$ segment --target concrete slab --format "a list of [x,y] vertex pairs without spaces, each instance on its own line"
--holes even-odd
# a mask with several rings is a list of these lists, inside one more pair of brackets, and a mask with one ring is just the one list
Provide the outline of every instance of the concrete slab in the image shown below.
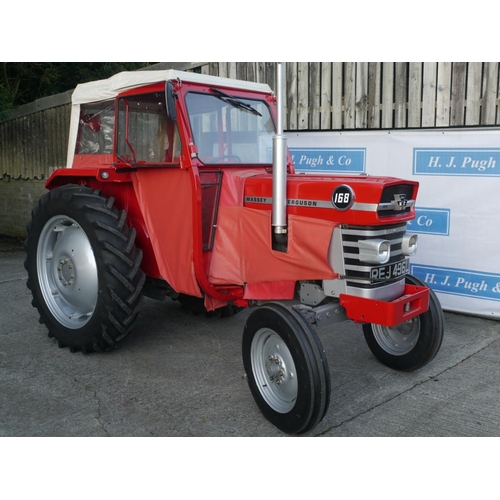
[[[254,402],[246,383],[241,357],[241,336],[248,310],[228,319],[209,319],[188,314],[175,302],[160,303],[146,298],[135,332],[117,349],[109,353],[84,355],[59,348],[54,340],[48,338],[46,328],[38,322],[37,312],[31,305],[31,296],[25,285],[24,253],[17,247],[0,253],[0,436],[285,436],[264,419]],[[436,358],[423,369],[409,373],[395,372],[378,363],[366,346],[360,327],[348,323],[318,330],[328,355],[332,384],[331,404],[327,415],[309,436],[500,436],[500,322],[446,313],[446,330],[442,347]]]

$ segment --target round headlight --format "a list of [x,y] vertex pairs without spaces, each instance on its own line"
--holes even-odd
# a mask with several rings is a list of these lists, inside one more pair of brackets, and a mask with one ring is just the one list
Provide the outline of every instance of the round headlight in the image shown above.
[[414,234],[406,234],[403,236],[402,247],[402,253],[406,256],[410,256],[415,255],[417,251],[418,235]]
[[380,264],[383,264],[387,262],[390,258],[390,244],[388,241],[384,241],[379,245],[378,252],[378,257]]
[[362,240],[358,241],[359,251],[359,258],[361,262],[372,264],[384,264],[389,261],[391,250],[390,242],[387,240],[372,238],[374,239]]

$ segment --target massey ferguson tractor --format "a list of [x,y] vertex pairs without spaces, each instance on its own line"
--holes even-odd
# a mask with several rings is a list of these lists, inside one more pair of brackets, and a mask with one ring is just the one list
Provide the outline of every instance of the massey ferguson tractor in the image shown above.
[[331,390],[328,363],[315,326],[334,328],[338,321],[349,320],[361,324],[368,347],[379,361],[396,370],[414,370],[428,363],[437,354],[443,338],[443,314],[436,296],[423,282],[409,274],[409,259],[417,250],[417,235],[406,233],[406,223],[414,218],[418,183],[395,178],[360,175],[296,175],[283,132],[283,69],[278,63],[276,96],[267,85],[173,70],[124,72],[107,79],[78,85],[73,94],[67,167],[56,170],[46,182],[47,191],[33,210],[26,241],[28,282],[40,319],[60,346],[85,353],[115,349],[127,336],[136,320],[143,295],[162,300],[170,297],[186,307],[223,316],[251,307],[243,332],[242,355],[250,391],[264,416],[286,434],[301,434],[311,431],[327,412]]

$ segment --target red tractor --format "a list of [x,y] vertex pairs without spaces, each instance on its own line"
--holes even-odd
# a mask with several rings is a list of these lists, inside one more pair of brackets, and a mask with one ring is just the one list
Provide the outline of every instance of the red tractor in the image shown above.
[[412,370],[427,364],[438,352],[443,338],[443,314],[435,294],[422,282],[409,274],[409,257],[416,252],[417,236],[406,232],[406,223],[414,218],[418,183],[386,177],[296,174],[283,132],[282,71],[279,63],[277,97],[267,85],[171,70],[124,72],[105,80],[79,85],[73,93],[67,167],[56,170],[45,184],[48,190],[33,211],[26,240],[28,283],[41,319],[61,347],[84,352],[113,350],[129,333],[139,312],[142,296],[180,301],[184,306],[225,316],[252,307],[243,331],[242,354],[250,390],[266,419],[288,434],[307,433],[323,419],[330,401],[330,375],[326,355],[314,326],[332,325],[346,319],[361,324],[369,348],[382,363],[397,370]]

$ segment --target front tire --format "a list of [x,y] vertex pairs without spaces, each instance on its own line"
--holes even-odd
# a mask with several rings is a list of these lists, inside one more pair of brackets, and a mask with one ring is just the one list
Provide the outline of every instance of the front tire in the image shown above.
[[33,296],[32,304],[40,313],[40,322],[47,326],[50,336],[58,340],[60,347],[69,347],[71,351],[106,351],[115,347],[128,335],[137,316],[142,296],[141,292],[145,277],[140,268],[143,252],[135,247],[135,230],[126,224],[126,212],[118,210],[114,205],[114,198],[104,198],[99,192],[83,186],[66,185],[46,193],[32,212],[32,218],[27,227],[28,237],[25,244],[27,255],[25,266],[28,273],[27,285]]
[[271,303],[260,307],[250,314],[244,329],[242,346],[243,360],[250,389],[257,404],[265,417],[283,432],[290,434],[302,434],[311,430],[322,420],[328,409],[331,389],[329,368],[323,347],[316,333],[303,317],[295,311],[280,304]]
[[[429,308],[426,312],[392,328],[374,324],[363,324],[363,330],[366,342],[371,351],[378,360],[390,368],[403,371],[409,371],[417,369],[425,365],[433,359],[439,350],[442,342],[444,330],[444,318],[441,306],[434,292],[430,288]],[[425,283],[409,274],[406,278],[406,284],[427,287]]]

